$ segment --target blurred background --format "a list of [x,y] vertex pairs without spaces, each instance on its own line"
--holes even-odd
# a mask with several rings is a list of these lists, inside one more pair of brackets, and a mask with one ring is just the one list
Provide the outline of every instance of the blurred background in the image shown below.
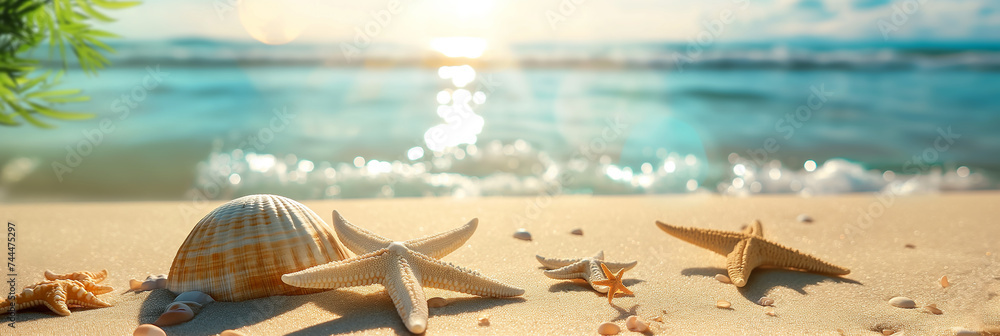
[[776,0],[718,1],[443,0],[343,1],[298,0],[149,0],[135,7],[107,13],[118,21],[99,26],[123,37],[109,40],[111,67],[88,76],[69,63],[64,86],[83,88],[90,101],[69,104],[66,108],[97,114],[93,119],[52,122],[57,128],[0,127],[0,201],[182,200],[227,199],[254,193],[272,193],[302,199],[442,196],[463,197],[509,195],[718,193],[732,195],[787,193],[806,195],[880,191],[904,194],[997,188],[1000,169],[1000,5],[991,1]]

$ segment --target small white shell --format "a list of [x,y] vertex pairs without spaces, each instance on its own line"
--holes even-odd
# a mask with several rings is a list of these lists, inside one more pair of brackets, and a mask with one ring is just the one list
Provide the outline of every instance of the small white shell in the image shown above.
[[514,238],[529,241],[533,240],[532,239],[531,234],[526,230],[522,228],[522,229],[517,230],[513,235]]
[[774,304],[774,300],[767,297],[761,297],[758,302],[759,305],[764,306],[770,306]]
[[172,326],[192,320],[196,314],[200,311],[201,306],[195,303],[187,304],[189,303],[175,302],[168,306],[166,311],[153,323],[158,326]]
[[490,324],[490,315],[486,314],[482,314],[484,315],[480,315],[477,319],[478,324],[481,326],[489,326]]
[[979,332],[973,331],[965,328],[959,327],[952,327],[951,330],[955,336],[979,336],[980,334]]
[[217,208],[207,215],[195,226],[179,249],[171,266],[166,288],[175,293],[201,291],[220,301],[239,301],[275,295],[292,295],[314,293],[322,290],[301,288],[288,285],[281,281],[281,276],[314,266],[344,259],[348,256],[346,250],[335,237],[334,230],[312,211],[300,203],[284,197],[273,195],[252,195],[236,199]]
[[909,309],[917,307],[915,301],[909,298],[905,297],[895,297],[889,300],[890,305],[900,308],[905,308]]
[[190,291],[179,294],[174,300],[176,302],[183,302],[185,301],[196,302],[199,304],[204,305],[215,301],[213,298],[207,294],[199,291]]
[[732,283],[731,279],[727,276],[722,274],[717,274],[715,277],[716,280],[722,283],[728,284],[732,284]]
[[632,315],[627,318],[626,323],[626,328],[631,331],[636,332],[644,332],[649,329],[649,324],[639,317],[638,316]]
[[622,330],[619,326],[613,323],[609,322],[604,322],[598,326],[597,330],[599,334],[604,335],[616,335]]

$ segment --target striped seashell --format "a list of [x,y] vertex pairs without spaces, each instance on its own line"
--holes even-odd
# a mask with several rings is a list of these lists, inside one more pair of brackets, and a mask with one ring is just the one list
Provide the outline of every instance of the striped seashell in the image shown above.
[[337,239],[331,227],[312,211],[300,203],[285,197],[273,195],[250,195],[233,200],[217,208],[200,220],[178,250],[169,272],[166,288],[175,293],[202,291],[218,301],[239,301],[275,295],[295,295],[313,293],[321,290],[300,288],[284,284],[281,280],[281,275],[302,270],[314,266],[348,258],[347,251]]

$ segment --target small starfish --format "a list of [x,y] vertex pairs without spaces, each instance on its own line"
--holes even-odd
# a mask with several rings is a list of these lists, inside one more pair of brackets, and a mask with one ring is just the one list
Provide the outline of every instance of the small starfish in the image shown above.
[[[71,280],[48,280],[25,288],[22,293],[15,296],[14,301],[14,309],[19,310],[43,305],[59,315],[67,316],[71,314],[69,307],[78,307],[95,308],[108,307],[112,305],[101,300],[85,289],[85,285],[81,281]],[[7,298],[0,302],[0,307],[10,307],[10,302]],[[9,311],[5,309],[1,313],[5,313]]]
[[621,269],[616,275],[610,271],[604,263],[601,263],[600,265],[607,280],[598,280],[593,282],[595,284],[609,287],[608,294],[608,301],[610,305],[612,303],[612,299],[617,291],[620,291],[628,295],[634,295],[634,293],[625,287],[622,282],[623,274],[627,269]]
[[543,272],[547,277],[554,279],[572,279],[581,278],[586,280],[590,284],[593,289],[601,293],[608,293],[609,287],[598,284],[594,281],[609,279],[602,272],[602,264],[610,265],[610,269],[623,270],[629,270],[637,265],[637,261],[633,261],[625,263],[608,262],[604,262],[604,252],[600,251],[592,257],[575,259],[565,259],[547,258],[536,255],[536,259],[548,270]]
[[114,290],[113,286],[100,285],[98,284],[107,278],[108,274],[107,270],[103,270],[99,272],[91,272],[85,271],[63,274],[56,274],[46,269],[44,275],[47,280],[72,280],[79,281],[84,286],[87,291],[97,295],[108,293]]
[[503,283],[470,270],[437,260],[459,248],[471,237],[478,225],[478,220],[474,219],[462,227],[436,235],[402,242],[395,242],[358,227],[345,220],[338,212],[333,213],[335,231],[345,246],[357,255],[356,257],[312,267],[301,271],[283,275],[282,282],[297,287],[330,289],[377,284],[382,284],[386,289],[407,329],[414,333],[422,333],[426,330],[429,313],[425,294],[422,287],[430,287],[489,297],[509,297],[522,295],[524,290]]
[[786,247],[763,238],[762,226],[760,222],[756,220],[741,232],[736,232],[675,226],[657,221],[656,223],[659,228],[671,235],[687,242],[723,255],[727,255],[727,270],[732,283],[739,287],[745,286],[752,271],[759,266],[773,266],[798,269],[814,272],[838,275],[845,275],[850,273],[849,269],[831,264],[792,248]]

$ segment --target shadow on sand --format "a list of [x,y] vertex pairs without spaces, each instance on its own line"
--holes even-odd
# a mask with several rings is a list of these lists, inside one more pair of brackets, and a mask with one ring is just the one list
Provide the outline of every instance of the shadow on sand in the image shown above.
[[[754,303],[761,297],[769,293],[776,287],[783,287],[791,289],[803,295],[808,295],[805,289],[808,286],[819,284],[823,282],[846,283],[864,285],[859,281],[832,275],[819,274],[786,269],[761,267],[753,270],[747,285],[738,289],[739,293]],[[688,268],[681,271],[683,276],[701,276],[713,278],[718,274],[727,274],[727,270],[722,268],[708,267],[704,268]]]

